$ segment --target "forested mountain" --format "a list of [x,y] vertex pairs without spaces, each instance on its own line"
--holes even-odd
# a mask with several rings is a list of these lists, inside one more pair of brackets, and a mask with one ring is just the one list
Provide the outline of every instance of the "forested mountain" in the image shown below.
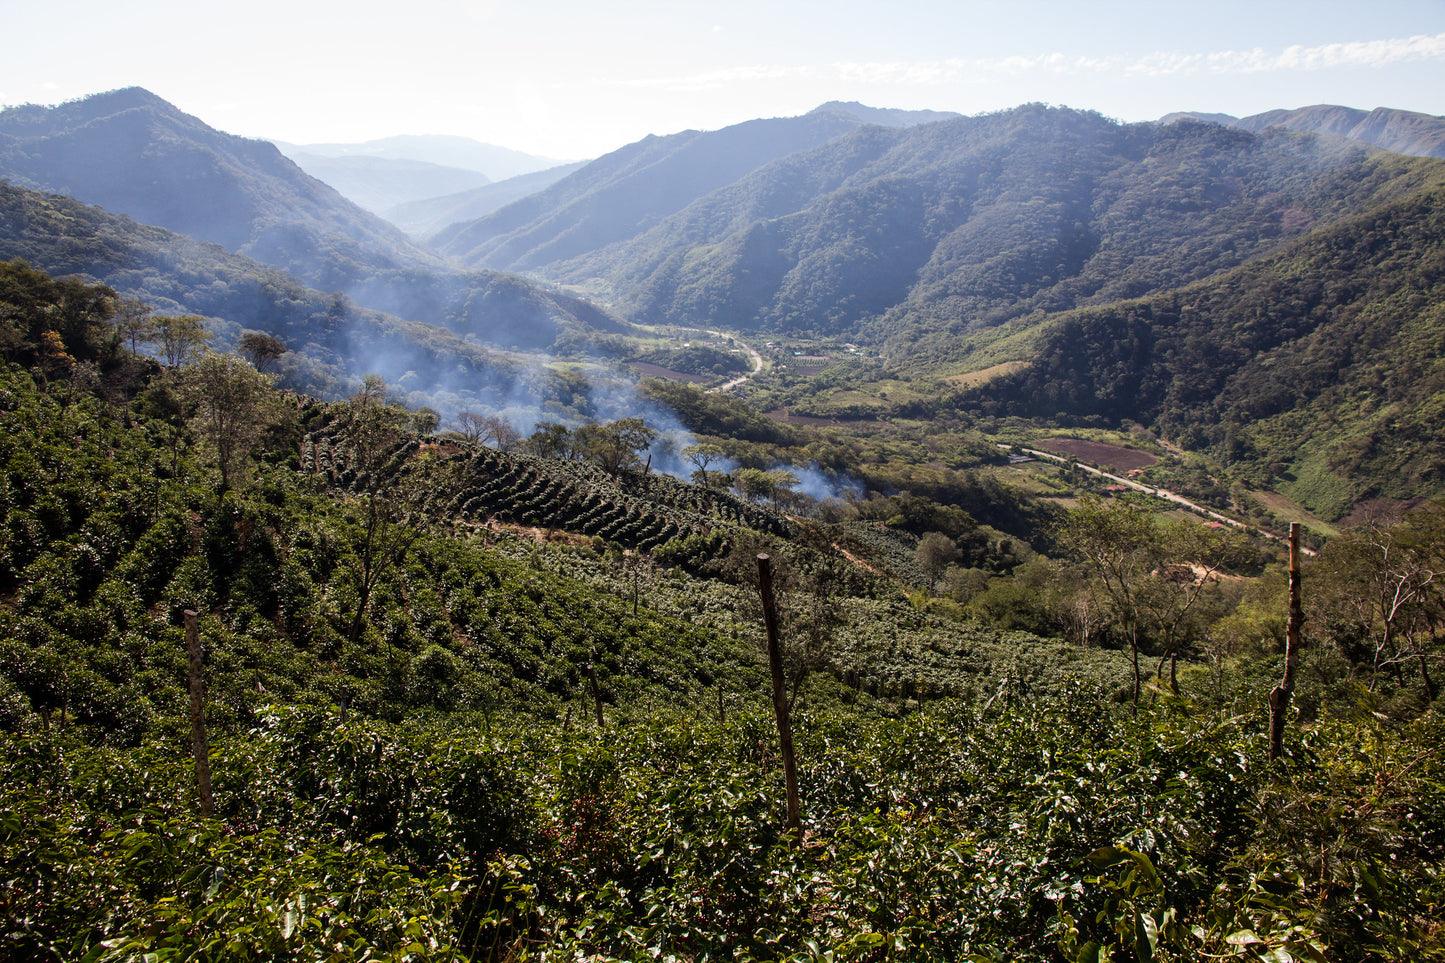
[[1321,229],[1275,254],[1213,279],[1152,297],[1063,314],[1021,334],[1018,355],[1027,365],[964,396],[962,407],[1023,414],[1074,425],[1135,419],[1154,426],[1185,447],[1208,451],[1255,487],[1277,489],[1326,518],[1336,518],[1370,497],[1403,500],[1445,492],[1445,448],[1438,429],[1445,417],[1445,178],[1437,169],[1428,188]]
[[1368,111],[1335,105],[1315,105],[1291,110],[1277,109],[1242,118],[1221,114],[1177,113],[1166,115],[1160,122],[1170,123],[1183,118],[1195,119],[1255,132],[1277,127],[1299,132],[1324,133],[1344,137],[1403,154],[1441,158],[1445,156],[1445,118],[1421,113],[1384,108]]
[[627,240],[710,192],[721,189],[770,161],[826,142],[861,125],[860,121],[843,113],[821,109],[800,117],[755,120],[716,131],[689,131],[662,137],[651,136],[596,160],[541,193],[508,206],[477,221],[445,228],[430,240],[437,248],[468,265],[503,270],[529,270],[587,253],[611,243]]
[[901,129],[865,127],[813,149],[781,158],[627,239],[542,266],[543,273],[570,283],[604,283],[621,311],[640,321],[695,321],[772,332],[811,332],[875,341],[891,340],[895,353],[923,340],[944,353],[961,345],[960,336],[1024,314],[1116,301],[1197,281],[1268,251],[1320,225],[1411,189],[1429,168],[1405,165],[1357,146],[1278,132],[1255,135],[1204,124],[1122,125],[1089,113],[1030,106],[1007,112]]
[[346,290],[359,279],[386,270],[442,269],[441,259],[416,245],[392,225],[364,211],[301,170],[269,143],[221,133],[141,88],[127,88],[48,108],[28,106],[0,110],[0,176],[21,187],[71,196],[83,202],[219,245],[282,269],[322,290]]
[[[506,349],[553,350],[560,336],[573,345],[601,331],[619,331],[619,321],[584,303],[495,272],[460,272],[407,239],[397,228],[361,210],[303,172],[268,143],[223,135],[137,87],[50,108],[24,107],[0,111],[0,177],[9,181],[4,246],[8,257],[22,257],[50,272],[81,272],[165,310],[181,310],[276,334],[297,348],[314,341],[329,364],[343,357],[362,365],[369,352],[341,350],[345,339],[371,340],[345,326],[320,339],[295,320],[317,314],[317,304],[347,305],[319,311],[346,314],[352,306],[393,316],[391,327],[410,321],[448,332],[441,340],[465,339]],[[29,186],[102,206],[82,208],[20,189]],[[394,370],[414,353],[378,351],[378,366]],[[434,355],[429,362],[408,367],[452,369]],[[457,348],[462,356],[484,354],[475,345]],[[278,298],[278,290],[307,292]],[[358,376],[347,362],[341,372]]]
[[540,191],[583,168],[587,162],[577,162],[527,174],[522,174],[467,191],[400,204],[381,212],[388,220],[416,238],[430,236],[453,224],[475,220]]
[[422,274],[415,279],[414,292],[431,300],[436,316],[448,318],[451,328],[412,322],[357,305],[350,297],[310,290],[288,274],[222,248],[63,198],[0,183],[0,260],[21,259],[56,276],[74,275],[104,282],[121,295],[148,303],[159,313],[195,314],[208,318],[219,347],[234,343],[244,327],[278,336],[291,351],[281,361],[289,385],[327,397],[345,393],[364,373],[377,372],[418,392],[414,402],[450,410],[459,403],[500,406],[529,384],[538,405],[548,400],[571,404],[546,386],[547,381],[483,348],[478,342],[545,350],[588,339],[596,330],[615,330],[617,322],[581,301],[548,293],[509,276],[485,272],[464,276]]

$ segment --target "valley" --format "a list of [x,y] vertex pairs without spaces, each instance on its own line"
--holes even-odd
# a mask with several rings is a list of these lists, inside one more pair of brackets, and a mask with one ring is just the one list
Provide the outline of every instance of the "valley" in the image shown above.
[[973,116],[828,103],[806,114],[653,137],[575,166],[433,138],[287,148],[231,136],[136,87],[57,106],[0,110],[0,868],[0,955],[17,959],[770,960],[1436,959],[1445,954],[1445,779],[1438,683],[1445,670],[1445,160],[1426,155],[1437,118],[1339,110],[1133,124],[1040,103]]

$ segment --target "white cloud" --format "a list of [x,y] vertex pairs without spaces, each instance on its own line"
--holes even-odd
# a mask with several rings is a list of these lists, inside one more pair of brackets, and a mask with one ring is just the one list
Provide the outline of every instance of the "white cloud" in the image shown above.
[[1070,76],[1120,74],[1130,77],[1159,77],[1206,73],[1225,74],[1322,70],[1343,67],[1380,68],[1409,61],[1445,60],[1445,33],[1379,40],[1329,44],[1310,47],[1296,45],[1272,52],[1261,48],[1195,53],[1161,51],[1134,58],[1073,56],[1057,52],[996,58],[955,58],[913,61],[846,61],[819,67],[778,64],[759,64],[720,69],[688,75],[597,81],[611,86],[695,91],[739,84],[805,77],[894,86],[937,87],[962,83],[984,83],[1030,75]]
[[1127,72],[1134,75],[1153,76],[1202,72],[1219,73],[1249,73],[1320,70],[1344,67],[1382,68],[1394,64],[1412,61],[1445,59],[1445,34],[1380,40],[1329,44],[1310,47],[1294,45],[1273,53],[1259,48],[1242,51],[1223,51],[1204,54],[1157,53],[1138,60],[1126,67]]

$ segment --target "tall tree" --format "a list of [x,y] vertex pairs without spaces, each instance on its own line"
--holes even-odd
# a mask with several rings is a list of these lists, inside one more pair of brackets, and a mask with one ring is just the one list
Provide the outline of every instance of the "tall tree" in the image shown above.
[[125,299],[119,302],[114,318],[117,335],[128,344],[132,354],[138,354],[141,346],[150,343],[154,340],[156,329],[150,305],[137,299]]
[[625,469],[632,469],[642,464],[642,455],[651,445],[657,434],[654,429],[647,427],[642,418],[625,418],[603,424],[584,425],[576,434],[588,453],[609,473],[616,474]]
[[214,458],[220,474],[220,490],[225,492],[244,480],[250,453],[263,436],[267,428],[283,416],[285,409],[280,403],[270,377],[261,373],[247,361],[232,355],[207,352],[198,361],[180,372],[181,395],[193,412],[189,422]]
[[375,586],[385,572],[402,562],[423,530],[413,508],[420,502],[420,473],[386,472],[387,464],[398,443],[403,439],[409,418],[406,409],[387,400],[387,386],[380,376],[368,375],[361,389],[346,403],[344,433],[361,498],[361,530],[355,547],[357,562],[358,598],[348,631],[348,639],[354,644],[360,637]]
[[287,351],[286,346],[281,340],[269,334],[259,331],[250,330],[243,332],[238,342],[238,351],[259,371],[265,372]]
[[206,332],[203,319],[195,315],[157,317],[153,319],[155,325],[154,340],[160,345],[166,365],[173,368],[180,365],[210,342],[210,335]]
[[1433,698],[1435,683],[1429,672],[1441,630],[1445,628],[1445,508],[1439,505],[1392,523],[1375,519],[1329,542],[1312,571],[1312,581],[1319,586],[1311,595],[1312,616],[1353,662],[1368,664],[1371,689],[1378,685],[1380,672],[1398,672],[1413,661]]
[[930,590],[934,589],[947,568],[959,559],[960,553],[957,545],[954,540],[940,532],[928,532],[921,538],[915,551],[915,558],[928,577]]
[[1160,542],[1153,517],[1147,510],[1127,500],[1105,500],[1095,496],[1086,496],[1070,512],[1059,533],[1062,545],[1087,565],[1102,599],[1106,599],[1113,620],[1130,646],[1133,674],[1133,702],[1137,708],[1141,690],[1140,652],[1142,623],[1145,613],[1139,590],[1158,563]]
[[707,470],[710,465],[726,457],[724,449],[713,443],[696,443],[683,448],[682,453],[697,468],[693,479],[705,486],[709,484],[709,478]]

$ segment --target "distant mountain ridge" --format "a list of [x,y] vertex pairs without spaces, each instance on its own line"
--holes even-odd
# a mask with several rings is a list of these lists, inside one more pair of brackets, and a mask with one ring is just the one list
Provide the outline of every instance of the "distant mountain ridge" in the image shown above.
[[321,289],[343,289],[365,274],[388,269],[443,269],[444,262],[377,216],[365,212],[326,185],[305,174],[270,143],[223,134],[141,88],[125,88],[50,108],[20,107],[0,111],[0,175],[23,187],[62,194],[239,252],[288,271]]
[[1160,123],[1172,123],[1182,119],[1200,120],[1258,133],[1274,126],[1299,132],[1332,134],[1408,155],[1445,158],[1445,117],[1395,109],[1377,108],[1368,111],[1335,105],[1315,105],[1296,109],[1277,109],[1242,118],[1221,114],[1178,112],[1165,115]]
[[367,157],[380,159],[417,161],[482,173],[490,180],[497,181],[558,166],[565,161],[540,156],[477,141],[470,138],[448,135],[398,135],[364,142],[297,144],[274,142],[288,156],[303,154],[326,157]]
[[870,107],[857,102],[830,101],[814,109],[811,113],[831,113],[864,123],[890,127],[907,127],[953,119],[963,116],[955,112],[930,110],[910,110]]
[[820,145],[868,124],[857,114],[885,116],[895,125],[905,123],[909,112],[875,111],[855,105],[837,105],[840,109],[818,109],[798,117],[753,120],[714,131],[688,131],[663,137],[652,136],[601,157],[548,189],[473,222],[454,225],[429,238],[433,246],[469,266],[524,271],[582,255],[609,243],[628,240],[707,194],[726,187],[768,163]]
[[296,152],[289,157],[308,174],[332,187],[357,205],[374,214],[384,217],[387,210],[406,203],[477,189],[493,182],[485,175],[477,171],[443,166],[423,161],[363,156],[334,157]]
[[424,238],[438,233],[454,224],[475,220],[540,191],[583,168],[589,162],[577,162],[527,174],[520,175],[455,193],[437,195],[402,203],[380,212],[385,218],[415,238]]
[[[459,270],[382,219],[363,210],[306,173],[270,143],[223,134],[140,88],[127,88],[51,108],[23,107],[0,111],[0,177],[19,187],[66,196],[130,219],[216,245],[283,271],[304,287],[345,296],[361,306],[406,320],[448,327],[459,335],[505,348],[550,349],[558,337],[586,339],[591,324],[604,331],[617,331],[618,321],[581,302],[553,311],[563,299],[513,276]],[[136,285],[110,276],[102,263],[87,272],[126,291]],[[197,303],[183,290],[164,296],[186,306]],[[250,327],[266,328],[263,318],[242,321]]]
[[[636,167],[642,184],[655,168],[686,171],[689,158],[670,144],[644,142],[590,165],[546,192],[438,236],[444,250],[472,265],[536,272],[557,282],[608,291],[617,310],[644,323],[693,323],[890,342],[901,352],[920,341],[938,345],[1015,317],[1134,297],[1196,281],[1264,253],[1343,211],[1341,197],[1376,182],[1362,146],[1200,125],[1120,124],[1096,114],[1031,104],[1011,111],[896,128],[860,124],[769,161],[665,214],[648,194],[621,191]],[[626,164],[649,148],[665,162]],[[828,120],[830,135],[845,118],[822,112],[807,117]],[[601,177],[604,161],[622,172],[618,177]],[[603,211],[611,232],[593,227]],[[694,149],[717,141],[698,134]]]

